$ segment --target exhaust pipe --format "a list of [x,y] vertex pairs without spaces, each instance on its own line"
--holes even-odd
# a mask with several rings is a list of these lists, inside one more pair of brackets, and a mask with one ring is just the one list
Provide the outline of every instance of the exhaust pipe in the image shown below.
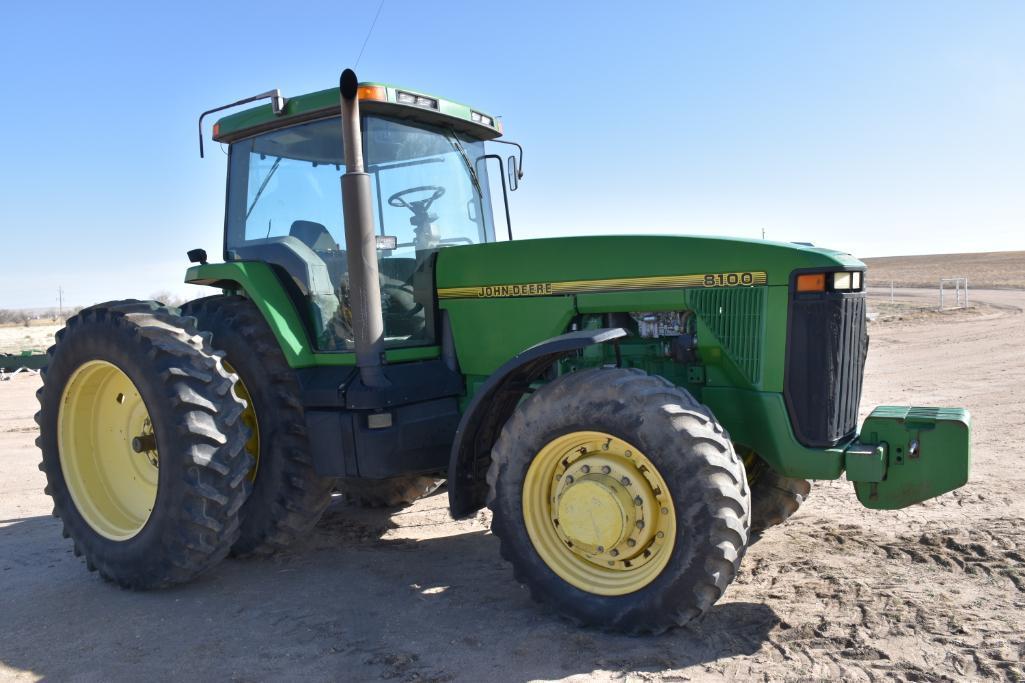
[[358,80],[353,70],[347,69],[340,75],[341,121],[346,172],[341,176],[341,187],[349,279],[350,296],[355,343],[356,362],[363,384],[367,387],[385,387],[390,384],[383,371],[384,341],[384,327],[381,301],[379,272],[372,209],[370,178],[364,169],[358,98]]

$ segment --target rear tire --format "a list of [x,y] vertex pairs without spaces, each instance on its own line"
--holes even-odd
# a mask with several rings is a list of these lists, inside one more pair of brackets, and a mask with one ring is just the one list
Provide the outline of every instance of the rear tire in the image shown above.
[[501,555],[512,563],[516,579],[527,585],[534,599],[581,623],[629,633],[657,633],[700,617],[718,600],[735,576],[747,544],[750,521],[750,498],[743,466],[727,435],[708,409],[683,390],[659,377],[628,369],[595,369],[570,373],[540,388],[520,405],[504,427],[494,448],[488,475],[492,530],[501,542]]
[[378,480],[339,480],[337,488],[349,503],[360,507],[371,508],[397,508],[409,506],[416,501],[433,493],[444,483],[444,479],[418,475]]
[[246,444],[256,458],[255,473],[250,473],[254,490],[240,512],[241,534],[231,551],[235,555],[266,554],[285,549],[315,525],[330,502],[334,479],[317,475],[310,452],[298,380],[286,361],[275,336],[254,304],[244,297],[217,295],[189,302],[182,307],[182,314],[196,317],[199,328],[212,333],[214,346],[225,353],[225,360],[238,375],[253,404],[258,442]]
[[247,433],[241,418],[245,404],[232,392],[234,376],[226,372],[207,335],[200,335],[193,322],[158,304],[133,300],[99,304],[74,315],[56,336],[38,394],[40,409],[36,416],[47,493],[54,500],[54,515],[63,521],[63,535],[72,539],[75,555],[84,555],[88,568],[126,588],[150,589],[187,581],[221,561],[239,535],[238,512],[247,495],[246,473],[251,465],[244,449]]

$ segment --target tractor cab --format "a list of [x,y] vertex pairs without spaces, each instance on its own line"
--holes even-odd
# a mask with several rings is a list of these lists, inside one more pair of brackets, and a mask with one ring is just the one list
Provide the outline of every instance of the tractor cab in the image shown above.
[[[495,241],[495,232],[485,142],[501,135],[493,117],[438,98],[379,84],[360,84],[359,91],[364,169],[369,178],[385,342],[386,347],[421,346],[435,344],[433,263],[436,251],[446,247]],[[279,109],[271,104],[224,118],[214,128],[214,140],[229,143],[228,183],[224,250],[226,261],[254,261],[272,264],[286,280],[301,303],[317,352],[354,351],[348,259],[339,177],[347,171],[336,89],[289,99]]]

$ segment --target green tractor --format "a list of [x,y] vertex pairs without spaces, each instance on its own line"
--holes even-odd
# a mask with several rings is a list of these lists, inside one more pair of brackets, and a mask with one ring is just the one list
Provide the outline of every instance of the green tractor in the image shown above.
[[498,119],[476,109],[418,91],[359,81],[348,69],[336,89],[285,99],[276,90],[213,111],[270,97],[271,102],[220,119],[212,136],[229,148],[223,263],[209,263],[201,250],[192,251],[185,281],[220,291],[176,309],[145,301],[117,301],[90,307],[68,321],[50,351],[37,418],[48,493],[77,554],[109,581],[140,590],[187,581],[229,555],[262,554],[285,548],[314,525],[338,488],[363,503],[406,504],[446,480],[452,516],[462,518],[488,506],[501,552],[536,599],[580,623],[627,632],[658,632],[702,616],[734,579],[751,536],[790,517],[810,492],[809,480],[848,477],[865,507],[895,510],[952,490],[968,481],[970,419],[964,409],[877,407],[858,430],[859,403],[867,349],[865,265],[844,253],[804,245],[721,238],[637,235],[516,240],[496,238],[490,175],[497,167],[508,226],[508,195],[522,175],[522,149],[507,159],[486,149],[503,134]]

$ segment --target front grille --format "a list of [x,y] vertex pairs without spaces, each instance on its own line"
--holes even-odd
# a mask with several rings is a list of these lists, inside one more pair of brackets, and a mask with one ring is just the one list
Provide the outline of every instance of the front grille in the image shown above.
[[807,447],[832,447],[856,432],[864,366],[867,353],[868,341],[865,311],[866,303],[864,292],[850,293],[822,292],[818,293],[793,293],[790,308],[784,393],[793,429],[798,440]]
[[728,288],[689,289],[689,300],[694,310],[715,336],[727,354],[751,383],[756,384],[761,381],[762,342],[764,338],[764,316],[767,287],[736,287]]

